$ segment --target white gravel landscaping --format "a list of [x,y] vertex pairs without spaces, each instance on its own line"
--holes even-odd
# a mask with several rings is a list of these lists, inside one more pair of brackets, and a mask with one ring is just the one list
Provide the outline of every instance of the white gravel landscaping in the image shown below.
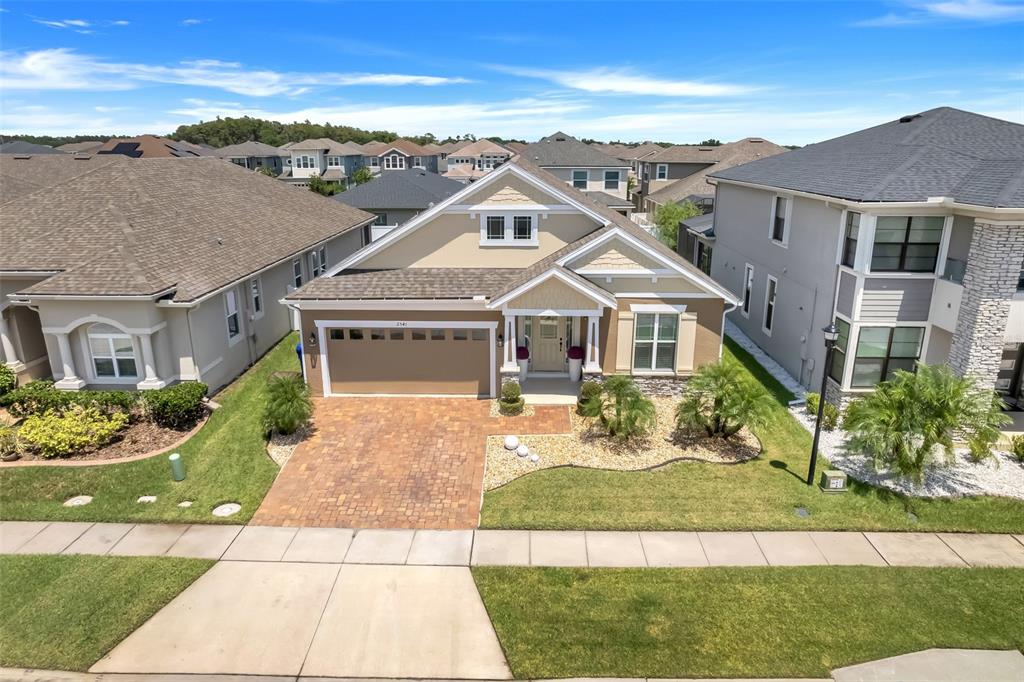
[[[836,468],[861,481],[917,497],[953,497],[983,495],[1003,496],[1024,499],[1024,466],[1004,451],[998,451],[994,460],[974,464],[968,457],[966,449],[958,449],[954,463],[948,467],[938,464],[929,467],[921,484],[901,478],[886,470],[876,470],[873,458],[867,455],[848,451],[845,446],[846,433],[838,428],[832,432],[822,431],[819,448],[822,455]],[[813,435],[815,417],[807,413],[804,406],[789,408],[794,417]]]
[[267,447],[268,454],[275,463],[281,468],[283,468],[300,442],[308,435],[308,427],[302,427],[292,434],[286,434],[275,433],[271,435]]
[[[525,435],[512,433],[488,437],[483,490],[491,490],[525,474],[541,469],[562,466],[571,466],[625,471],[647,469],[680,459],[726,464],[741,462],[757,456],[761,449],[760,441],[745,428],[728,442],[696,436],[682,436],[675,431],[674,411],[678,398],[653,397],[657,414],[657,426],[647,439],[622,443],[593,428],[593,421],[577,415],[573,408],[570,412],[572,434]],[[505,435],[512,435],[533,454],[537,455],[536,462],[529,456],[522,457],[505,447]]]

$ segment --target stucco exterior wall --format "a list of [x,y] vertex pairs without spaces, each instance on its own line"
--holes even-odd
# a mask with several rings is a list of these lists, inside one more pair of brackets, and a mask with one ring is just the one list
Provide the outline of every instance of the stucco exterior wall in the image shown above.
[[[809,387],[821,385],[824,345],[821,329],[831,322],[837,275],[836,263],[842,211],[821,201],[799,198],[793,200],[788,245],[784,247],[770,241],[773,192],[742,187],[723,182],[718,185],[714,228],[716,236],[712,273],[714,279],[742,299],[745,264],[754,266],[754,278],[749,316],[744,316],[739,308],[729,317],[755,342],[804,385]],[[762,331],[768,274],[778,280],[773,330],[770,335]]]

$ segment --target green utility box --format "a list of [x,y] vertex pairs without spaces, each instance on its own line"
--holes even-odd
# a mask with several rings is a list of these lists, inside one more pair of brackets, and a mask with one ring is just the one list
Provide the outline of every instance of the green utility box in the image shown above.
[[822,491],[826,493],[841,493],[847,491],[847,477],[846,473],[838,470],[826,470],[822,472],[819,485]]

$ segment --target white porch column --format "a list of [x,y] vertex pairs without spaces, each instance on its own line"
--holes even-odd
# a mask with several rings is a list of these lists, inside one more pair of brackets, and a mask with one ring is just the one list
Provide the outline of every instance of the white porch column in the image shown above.
[[505,341],[503,363],[503,370],[518,372],[518,367],[516,359],[516,348],[517,344],[516,333],[516,316],[504,312],[504,335]]
[[601,373],[600,354],[599,327],[599,322],[600,318],[597,316],[588,316],[587,346],[585,357],[584,371],[588,373]]
[[152,334],[144,334],[138,336],[143,358],[144,379],[136,385],[139,390],[156,389],[164,387],[166,383],[158,378],[156,373],[152,342]]
[[78,390],[82,388],[86,385],[85,381],[77,377],[68,333],[56,333],[54,335],[57,341],[60,355],[60,359],[63,373],[63,378],[58,381],[54,384],[54,388],[65,390]]
[[16,366],[22,364],[20,359],[17,354],[6,318],[3,317],[2,311],[0,311],[0,346],[2,349],[5,363],[9,366]]

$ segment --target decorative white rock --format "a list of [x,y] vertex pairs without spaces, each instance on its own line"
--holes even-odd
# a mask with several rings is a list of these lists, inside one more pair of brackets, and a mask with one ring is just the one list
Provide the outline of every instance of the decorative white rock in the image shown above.
[[212,514],[218,517],[225,517],[233,515],[237,513],[242,509],[239,503],[225,503],[213,509]]
[[66,507],[73,507],[88,505],[94,499],[90,496],[84,495],[80,495],[68,499],[62,505]]
[[519,439],[515,436],[510,435],[505,437],[504,441],[504,445],[505,449],[510,450],[516,450],[519,445]]
[[188,508],[192,506],[193,502],[188,500],[179,503],[177,506],[181,508]]
[[520,457],[527,457],[529,454],[529,448],[525,445],[519,445],[516,450],[516,454]]
[[539,455],[535,454],[531,454],[529,460],[533,463],[537,463],[540,459]]
[[157,497],[152,495],[145,495],[141,496],[137,499],[137,503],[154,503],[157,499]]

